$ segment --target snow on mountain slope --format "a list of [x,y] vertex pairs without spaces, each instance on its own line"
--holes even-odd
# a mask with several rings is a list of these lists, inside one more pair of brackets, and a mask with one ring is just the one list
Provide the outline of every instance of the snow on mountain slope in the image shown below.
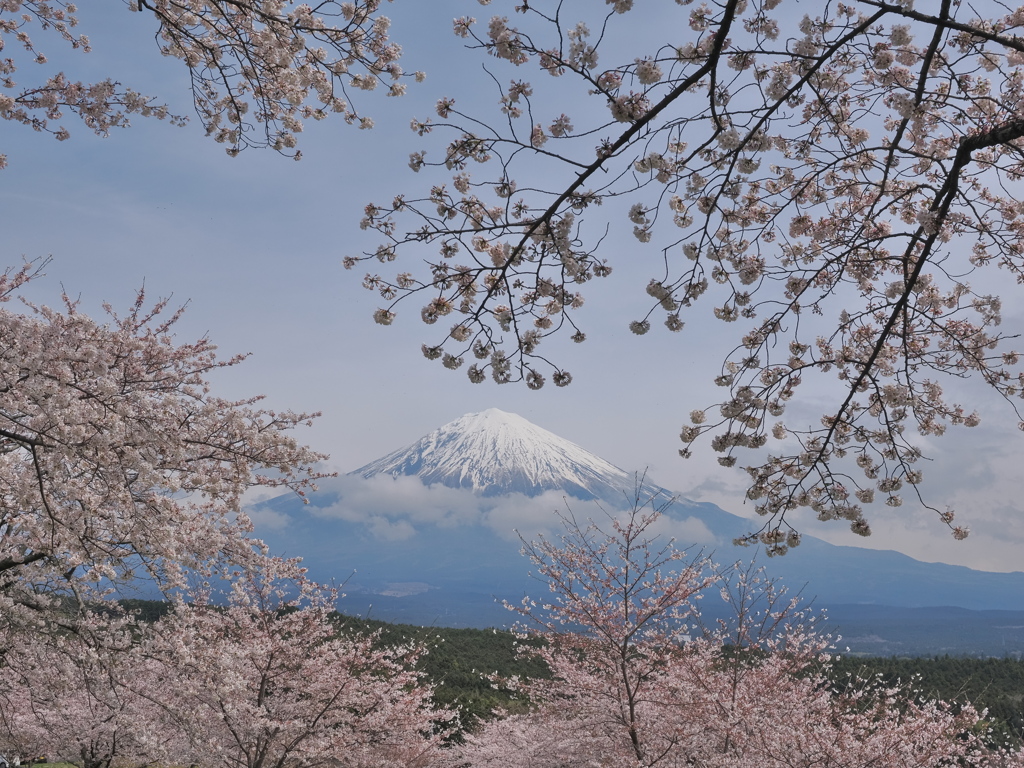
[[[636,491],[636,477],[573,443],[535,425],[520,416],[495,409],[490,409],[480,413],[468,414],[437,429],[410,446],[394,452],[350,473],[367,478],[377,475],[417,475],[427,485],[438,483],[450,487],[470,489],[486,496],[520,493],[533,497],[549,490],[557,490],[581,499],[599,499],[619,503],[627,496],[632,498]],[[645,494],[661,491],[657,486],[645,482],[643,490]]]

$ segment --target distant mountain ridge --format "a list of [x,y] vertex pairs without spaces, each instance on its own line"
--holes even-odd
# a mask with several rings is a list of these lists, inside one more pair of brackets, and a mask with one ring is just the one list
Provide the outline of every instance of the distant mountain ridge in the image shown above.
[[[636,477],[575,444],[537,426],[520,416],[493,408],[479,413],[468,414],[435,430],[408,447],[398,450],[349,473],[365,478],[382,475],[419,477],[425,485],[438,483],[448,487],[468,489],[489,496],[519,493],[532,497],[553,489],[583,500],[599,499],[616,503],[638,491]],[[642,492],[648,495],[664,491],[656,486],[645,483]]]
[[[554,511],[568,508],[580,519],[602,519],[603,512],[627,509],[638,494],[637,477],[516,415],[492,409],[456,419],[411,444],[341,477],[325,481],[305,506],[291,494],[252,507],[257,533],[278,554],[303,557],[313,579],[343,583],[349,612],[391,621],[481,627],[512,623],[499,601],[543,594],[544,587],[529,577],[530,564],[520,556],[515,530],[532,539],[539,527],[558,533]],[[662,530],[685,547],[695,543],[724,563],[755,557],[769,574],[831,613],[843,635],[874,648],[903,653],[1024,652],[1024,616],[985,618],[978,611],[1024,612],[1024,573],[990,573],[951,565],[923,563],[896,552],[833,545],[809,535],[788,556],[770,559],[750,549],[733,548],[732,540],[757,524],[712,505],[679,498],[665,513]],[[895,637],[892,629],[903,608],[925,611],[929,618],[903,637]],[[639,490],[641,500],[652,494],[674,495],[646,480]],[[952,645],[938,638],[961,638]]]

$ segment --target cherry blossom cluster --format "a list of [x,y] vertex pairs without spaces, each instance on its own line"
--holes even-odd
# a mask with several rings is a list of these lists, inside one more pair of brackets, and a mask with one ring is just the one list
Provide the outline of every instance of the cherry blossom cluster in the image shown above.
[[[156,31],[162,54],[183,60],[189,71],[196,112],[207,133],[234,155],[246,147],[267,146],[297,158],[296,142],[306,119],[321,120],[334,112],[365,129],[373,126],[371,118],[360,115],[351,105],[347,90],[373,90],[382,83],[391,97],[404,93],[403,71],[398,62],[402,49],[389,39],[389,18],[379,14],[381,0],[317,3],[316,8],[289,0],[245,0],[241,3],[200,0],[130,0],[128,10],[152,14],[158,25]],[[18,84],[16,74],[27,75],[26,62],[42,65],[48,61],[31,37],[40,31],[60,38],[74,49],[90,52],[89,37],[79,33],[79,8],[63,0],[3,0],[0,4],[0,51],[21,50],[20,57],[0,58],[0,118],[21,123],[65,141],[71,134],[61,121],[67,111],[78,115],[96,134],[105,135],[113,128],[127,126],[132,114],[184,123],[185,117],[170,115],[167,108],[110,78],[92,84],[75,81],[59,71],[38,85]],[[0,155],[0,168],[7,161]]]
[[[430,145],[413,156],[412,170],[431,175],[429,195],[401,194],[388,205],[368,205],[362,227],[381,234],[381,247],[345,262],[381,262],[363,281],[385,301],[374,319],[389,325],[401,317],[400,304],[420,303],[424,323],[452,318],[422,349],[452,369],[471,355],[479,361],[466,370],[471,381],[567,384],[572,378],[543,341],[556,334],[582,343],[587,333],[577,319],[586,281],[609,274],[616,263],[604,239],[635,237],[635,253],[651,252],[649,303],[628,326],[634,334],[650,334],[657,318],[673,333],[684,329],[686,312],[699,300],[710,304],[715,318],[736,328],[736,343],[713,376],[724,394],[681,430],[684,458],[697,440],[707,440],[723,466],[745,466],[763,528],[750,534],[782,555],[794,540],[786,514],[804,506],[825,520],[844,520],[858,535],[870,533],[867,505],[901,506],[908,498],[933,510],[957,539],[968,535],[950,510],[930,507],[921,493],[920,442],[954,426],[975,426],[981,416],[945,393],[941,379],[974,377],[1001,395],[1018,418],[1024,383],[1018,355],[1001,330],[1001,298],[972,287],[971,274],[990,265],[1024,276],[1024,41],[1024,9],[995,8],[984,18],[969,4],[939,0],[933,6],[858,0],[808,8],[788,0],[722,0],[654,9],[615,1],[598,13],[594,3],[521,4],[483,24],[468,16],[455,20],[454,32],[485,56],[500,88],[501,117],[461,112],[458,94],[438,101],[437,121],[415,123]],[[615,38],[623,14],[679,14],[678,23],[652,25],[652,36]],[[788,416],[808,388],[833,402],[820,417]],[[542,98],[548,78],[558,78],[557,108]],[[437,255],[416,264],[428,243]],[[579,98],[570,103],[564,95],[574,84]]]
[[44,635],[2,633],[6,663],[0,669],[0,746],[6,754],[68,756],[84,768],[101,768],[143,756],[143,761],[171,762],[186,752],[184,740],[163,726],[165,715],[162,703],[168,690],[165,670],[145,653],[143,644],[136,642],[138,632],[127,616],[109,613],[80,616],[72,632]]

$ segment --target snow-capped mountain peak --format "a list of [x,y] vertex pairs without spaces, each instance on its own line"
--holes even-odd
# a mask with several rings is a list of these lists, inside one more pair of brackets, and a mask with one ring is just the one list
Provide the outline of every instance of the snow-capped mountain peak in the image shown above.
[[[493,408],[482,412],[464,415],[425,436],[411,446],[394,452],[350,473],[367,478],[381,474],[418,476],[426,484],[438,483],[452,487],[467,488],[488,496],[519,492],[533,497],[549,490],[557,490],[582,499],[598,498],[618,502],[622,502],[625,494],[631,497],[637,488],[635,477],[575,444],[539,427],[520,416]],[[660,489],[645,483],[645,492],[650,493]]]

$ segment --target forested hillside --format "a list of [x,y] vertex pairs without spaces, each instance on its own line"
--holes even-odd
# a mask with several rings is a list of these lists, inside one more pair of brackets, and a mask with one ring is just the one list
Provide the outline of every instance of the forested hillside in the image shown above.
[[[460,705],[464,711],[463,724],[470,726],[479,718],[486,718],[497,707],[516,712],[526,704],[489,683],[488,675],[531,677],[548,674],[544,665],[535,659],[517,654],[518,639],[508,631],[411,626],[340,617],[346,628],[380,632],[381,643],[396,643],[413,639],[429,644],[432,651],[421,659],[420,667],[438,687],[435,695],[439,703]],[[904,684],[922,700],[936,699],[958,702],[970,702],[980,709],[987,708],[997,742],[1005,735],[1014,744],[1024,743],[1024,661],[1007,658],[931,657],[836,657],[831,660],[829,676],[841,689],[851,677],[874,678],[887,685]]]
[[986,708],[996,734],[1004,734],[1017,746],[1024,740],[1024,661],[1007,658],[974,658],[945,656],[912,658],[883,657],[867,658],[837,658],[832,661],[831,677],[840,685],[850,676],[876,676],[886,684],[909,683],[922,699],[937,699],[960,702],[970,701],[979,709]]

